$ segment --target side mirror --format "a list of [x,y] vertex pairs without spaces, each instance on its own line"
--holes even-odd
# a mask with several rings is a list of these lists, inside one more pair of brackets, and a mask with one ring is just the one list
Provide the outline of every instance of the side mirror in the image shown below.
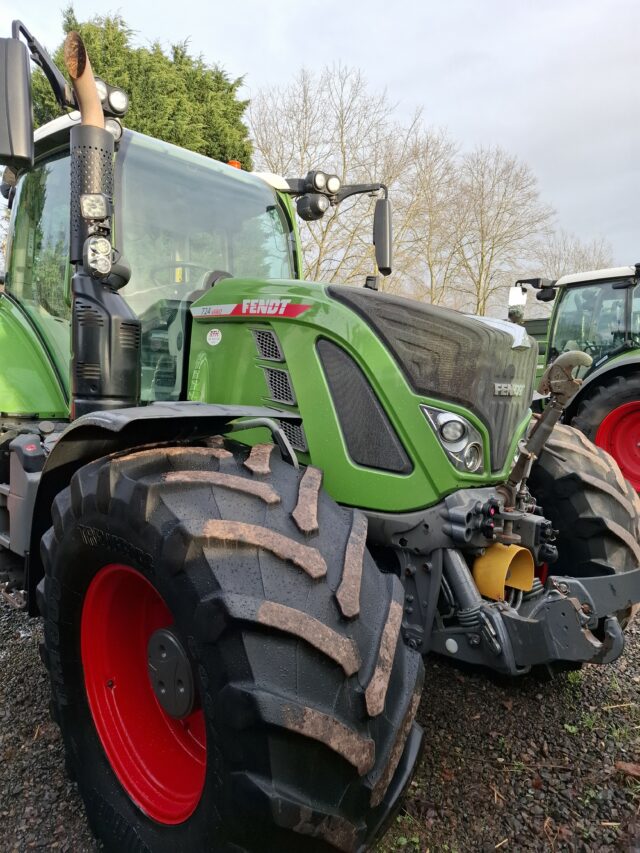
[[0,38],[0,162],[16,170],[33,167],[34,153],[33,124],[31,92],[31,81],[28,50],[25,44],[15,38]]
[[374,214],[373,233],[373,240],[375,247],[375,257],[377,266],[380,272],[384,276],[388,276],[392,271],[392,217],[391,204],[389,198],[379,198],[376,202]]
[[536,299],[545,302],[549,302],[554,300],[556,296],[556,289],[552,287],[543,286],[536,294]]

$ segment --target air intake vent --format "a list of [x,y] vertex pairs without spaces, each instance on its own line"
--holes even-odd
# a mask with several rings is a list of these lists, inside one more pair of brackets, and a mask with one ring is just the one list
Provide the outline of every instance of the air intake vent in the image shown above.
[[326,375],[341,429],[350,455],[354,462],[367,467],[407,474],[411,472],[412,465],[396,432],[368,380],[357,363],[342,349],[330,341],[322,339],[318,341],[317,350]]
[[266,330],[260,330],[254,329],[253,331],[259,356],[261,359],[281,362],[285,360],[277,337],[272,331]]
[[288,421],[279,421],[280,426],[287,437],[294,450],[298,450],[302,452],[308,452],[308,447],[304,431],[301,424],[294,424]]
[[120,329],[120,344],[122,348],[132,349],[136,349],[139,347],[140,339],[140,326],[136,323],[132,323],[122,322]]
[[101,375],[101,369],[99,364],[83,362],[78,362],[76,366],[76,374],[78,378],[91,381],[98,380]]
[[284,370],[280,370],[265,368],[264,371],[273,401],[294,405],[296,401],[288,372]]
[[75,312],[79,325],[86,327],[100,327],[104,326],[104,318],[100,311],[99,311],[91,305],[80,300],[76,300],[75,308]]

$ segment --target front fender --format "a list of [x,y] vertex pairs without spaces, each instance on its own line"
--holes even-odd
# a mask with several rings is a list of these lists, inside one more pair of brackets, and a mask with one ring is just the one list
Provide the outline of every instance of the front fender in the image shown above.
[[583,380],[582,385],[567,405],[565,412],[565,422],[569,422],[575,414],[580,403],[590,393],[589,389],[600,380],[622,374],[626,374],[640,369],[640,353],[636,349],[632,354],[619,356],[613,359],[602,362],[600,366],[596,366]]
[[36,615],[36,587],[44,573],[40,552],[40,540],[53,521],[51,511],[56,495],[68,485],[74,473],[81,467],[101,457],[133,448],[170,442],[187,442],[225,431],[228,424],[238,418],[263,418],[299,421],[299,415],[266,407],[206,404],[191,402],[163,402],[141,407],[94,412],[77,419],[65,429],[51,451],[45,463],[37,490],[32,520],[29,551],[27,556],[25,585],[28,595],[28,607],[31,615]]

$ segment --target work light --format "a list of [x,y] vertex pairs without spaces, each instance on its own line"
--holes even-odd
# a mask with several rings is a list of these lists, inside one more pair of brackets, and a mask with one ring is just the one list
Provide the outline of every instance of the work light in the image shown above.
[[108,197],[102,193],[88,193],[80,195],[80,206],[82,218],[86,220],[105,220],[110,214],[110,203]]
[[123,90],[113,88],[108,95],[108,102],[110,107],[113,112],[119,115],[123,115],[126,113],[128,106],[128,96]]
[[332,175],[327,177],[326,184],[326,189],[331,195],[335,195],[339,190],[341,186],[340,178],[336,175]]

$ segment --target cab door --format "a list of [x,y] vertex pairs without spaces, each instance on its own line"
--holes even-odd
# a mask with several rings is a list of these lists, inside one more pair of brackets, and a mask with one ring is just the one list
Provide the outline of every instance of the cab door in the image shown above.
[[26,417],[69,418],[70,323],[71,319],[69,245],[69,158],[67,153],[41,161],[19,180],[13,204],[8,241],[4,292],[0,296],[0,413]]

